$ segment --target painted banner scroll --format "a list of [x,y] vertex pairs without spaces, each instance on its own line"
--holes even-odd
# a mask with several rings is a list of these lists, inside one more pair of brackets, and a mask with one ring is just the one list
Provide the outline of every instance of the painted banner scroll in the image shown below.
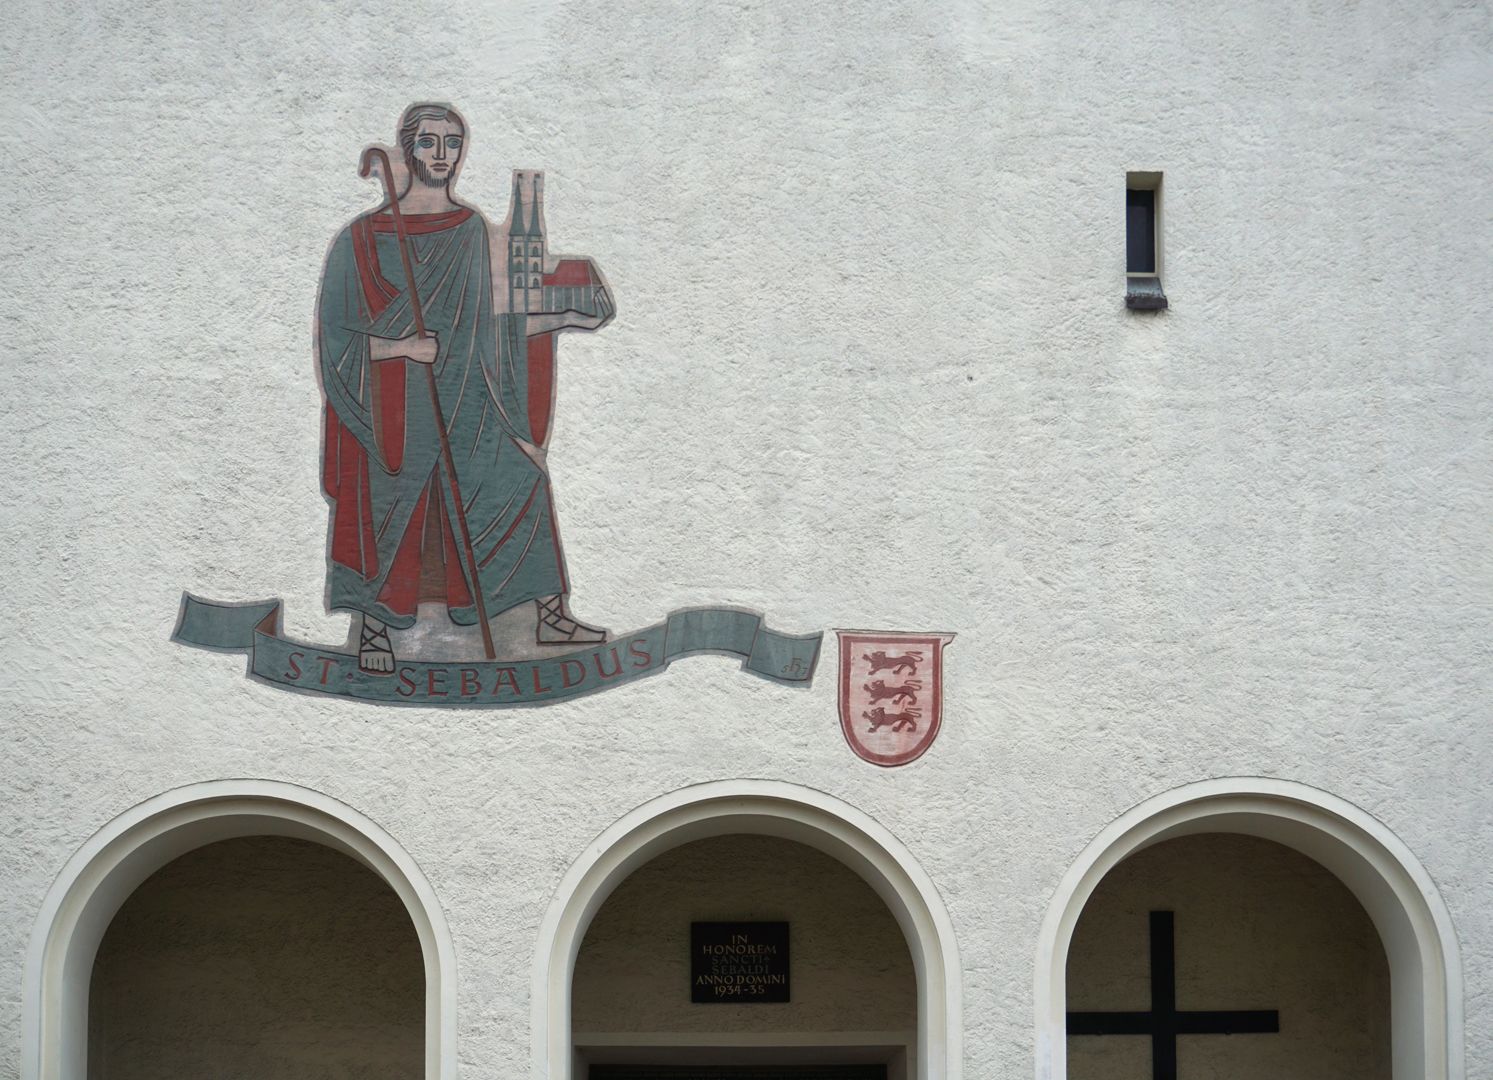
[[728,608],[691,609],[672,612],[663,622],[594,645],[533,659],[492,661],[454,661],[402,660],[390,677],[361,670],[357,654],[289,639],[280,630],[281,603],[277,600],[239,605],[220,604],[184,594],[173,641],[212,650],[248,652],[250,676],[289,689],[388,704],[498,707],[542,704],[592,693],[660,672],[675,659],[704,652],[740,657],[743,670],[772,681],[792,685],[809,685],[817,662],[823,634],[789,636],[766,628],[757,614]]

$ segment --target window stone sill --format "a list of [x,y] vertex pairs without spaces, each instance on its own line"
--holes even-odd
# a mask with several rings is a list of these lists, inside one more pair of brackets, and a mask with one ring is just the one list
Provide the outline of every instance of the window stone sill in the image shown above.
[[1125,300],[1126,307],[1135,310],[1160,310],[1168,308],[1168,302],[1158,277],[1134,277],[1128,278]]

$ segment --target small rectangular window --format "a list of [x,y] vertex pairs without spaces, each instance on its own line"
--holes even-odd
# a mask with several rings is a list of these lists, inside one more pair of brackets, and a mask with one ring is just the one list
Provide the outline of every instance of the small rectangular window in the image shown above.
[[1127,275],[1126,306],[1133,309],[1154,310],[1167,308],[1168,302],[1161,286],[1161,172],[1127,172],[1126,179],[1126,270]]
[[1127,273],[1156,274],[1155,243],[1155,189],[1126,189],[1127,244]]

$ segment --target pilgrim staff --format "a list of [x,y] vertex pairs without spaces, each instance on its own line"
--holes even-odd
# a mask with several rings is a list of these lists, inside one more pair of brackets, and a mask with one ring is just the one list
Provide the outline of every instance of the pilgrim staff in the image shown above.
[[[459,529],[469,582],[473,594],[486,657],[490,660],[497,658],[486,611],[485,601],[472,545],[463,502],[459,490],[456,471],[432,365],[422,363],[434,413],[441,452],[441,460]],[[364,151],[360,164],[360,177],[368,177],[375,159],[379,162],[394,225],[403,269],[408,288],[416,336],[424,340],[428,336],[416,287],[405,224],[401,213],[389,158],[384,150],[374,147]]]

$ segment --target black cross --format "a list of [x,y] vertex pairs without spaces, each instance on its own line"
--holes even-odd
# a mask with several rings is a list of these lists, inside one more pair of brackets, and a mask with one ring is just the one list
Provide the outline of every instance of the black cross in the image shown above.
[[1177,1080],[1177,1035],[1197,1034],[1274,1033],[1279,1031],[1279,1011],[1177,1011],[1176,1004],[1174,926],[1173,911],[1151,911],[1150,916],[1150,948],[1151,1010],[1147,1012],[1069,1012],[1066,1018],[1068,1035],[1151,1035],[1153,1080]]

